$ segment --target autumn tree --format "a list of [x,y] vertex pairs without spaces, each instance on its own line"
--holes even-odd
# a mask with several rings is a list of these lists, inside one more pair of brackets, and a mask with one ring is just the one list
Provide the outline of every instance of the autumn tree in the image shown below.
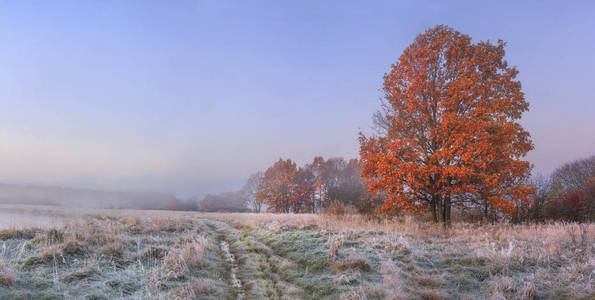
[[248,194],[255,188],[253,203],[265,205],[269,211],[278,212],[309,213],[317,213],[327,208],[332,204],[341,206],[349,205],[355,208],[360,206],[360,202],[367,200],[367,191],[363,180],[360,175],[361,171],[359,160],[353,159],[347,161],[341,157],[330,158],[326,160],[321,157],[315,157],[312,163],[298,168],[295,163],[290,160],[279,160],[262,174],[258,173],[250,177],[243,190]]
[[311,171],[305,168],[299,168],[293,180],[293,186],[291,194],[290,205],[292,207],[292,211],[298,213],[303,213],[314,212],[314,202],[315,178]]
[[314,187],[315,178],[309,170],[302,168],[297,168],[295,163],[289,159],[285,160],[280,159],[272,166],[266,170],[261,179],[258,190],[255,194],[255,203],[262,203],[267,205],[268,210],[275,212],[283,212],[287,213],[292,212],[296,213],[311,212],[313,207]]
[[440,220],[446,225],[450,224],[450,212],[453,205],[468,203],[479,205],[486,200],[489,206],[511,214],[519,203],[529,201],[527,196],[533,191],[524,181],[529,176],[530,164],[522,159],[533,147],[529,135],[518,122],[523,112],[527,111],[529,106],[521,89],[521,83],[515,79],[518,71],[504,60],[504,42],[499,40],[497,44],[486,42],[472,43],[470,37],[445,26],[437,26],[416,37],[413,43],[405,49],[389,73],[384,76],[384,95],[385,105],[375,116],[375,122],[379,127],[376,135],[367,137],[360,133],[360,151],[363,175],[371,192],[384,192],[388,197],[383,206],[385,212],[430,210],[435,223]]

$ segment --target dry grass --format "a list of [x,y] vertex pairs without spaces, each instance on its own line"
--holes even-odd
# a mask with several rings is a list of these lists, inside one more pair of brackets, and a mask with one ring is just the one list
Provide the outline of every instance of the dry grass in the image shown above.
[[[514,225],[507,224],[485,225],[462,223],[455,223],[450,230],[443,230],[440,226],[416,221],[412,216],[392,221],[387,220],[378,222],[355,216],[287,215],[271,214],[200,214],[204,217],[239,223],[246,226],[276,230],[294,227],[308,229],[315,227],[323,231],[332,232],[327,255],[329,262],[340,265],[343,261],[338,258],[346,236],[354,232],[366,233],[375,232],[383,234],[370,236],[363,241],[369,248],[387,250],[391,256],[402,257],[406,273],[411,275],[408,283],[403,282],[398,273],[391,273],[389,263],[384,264],[380,271],[384,278],[384,293],[386,298],[395,299],[406,293],[404,287],[412,284],[418,288],[414,294],[424,299],[440,299],[445,297],[444,286],[476,286],[460,292],[460,297],[465,299],[467,293],[474,293],[477,286],[481,287],[481,294],[496,298],[500,296],[507,298],[529,299],[546,297],[587,298],[595,296],[593,285],[595,278],[595,224],[576,224],[558,223],[535,225]],[[429,254],[432,262],[450,266],[443,271],[436,269],[423,270],[418,263],[407,263],[411,259],[424,261]],[[460,271],[459,278],[449,273],[453,268]],[[446,283],[439,274],[448,274]],[[438,273],[435,275],[423,274],[427,271]],[[336,276],[347,277],[343,272]]]
[[179,287],[173,290],[168,296],[169,299],[196,299],[205,294],[210,292],[213,288],[213,282],[209,280],[202,280],[198,282],[193,282]]
[[347,270],[354,269],[352,270],[370,271],[372,268],[370,262],[366,256],[358,253],[359,254],[352,254],[343,260],[339,261],[336,261],[334,265],[336,269],[343,270]]
[[22,229],[16,228],[12,227],[14,228],[1,229],[0,232],[0,240],[17,239],[30,239],[34,237],[35,237],[36,233],[40,231],[39,229],[32,228],[28,228]]
[[396,272],[396,267],[393,261],[391,260],[386,260],[381,263],[379,272],[382,274],[392,274]]
[[186,244],[182,249],[180,255],[181,259],[187,264],[189,268],[197,268],[201,267],[204,263],[204,256],[206,247],[208,242],[207,239],[199,235],[196,239]]
[[166,278],[173,280],[177,280],[186,279],[195,268],[200,268],[204,262],[204,255],[207,244],[206,239],[198,237],[197,240],[185,243],[183,247],[177,251],[171,251],[165,259],[163,266],[163,270]]
[[425,288],[416,292],[419,296],[421,299],[428,300],[439,300],[446,299],[446,295],[443,292],[431,289],[425,289]]
[[327,252],[329,262],[334,264],[338,259],[339,257],[339,249],[343,246],[344,240],[342,235],[338,235],[331,239],[329,243],[329,248]]
[[[63,298],[59,295],[69,295],[74,298],[122,298],[191,299],[201,296],[209,299],[230,298],[233,288],[224,286],[226,273],[224,259],[210,247],[212,240],[221,238],[211,230],[204,234],[200,233],[206,228],[205,221],[183,215],[158,212],[148,217],[142,217],[136,213],[125,216],[118,214],[104,214],[74,219],[62,226],[38,230],[16,229],[2,230],[4,239],[0,241],[0,261],[7,260],[12,267],[8,269],[4,264],[0,269],[0,299],[27,298]],[[18,278],[12,269],[20,270]]]
[[5,266],[3,261],[1,259],[0,262],[0,287],[9,287],[13,285],[16,281],[16,273]]
[[[82,218],[54,230],[7,229],[0,232],[0,241],[4,236],[10,245],[20,245],[7,252],[16,259],[10,263],[11,268],[19,271],[18,275],[6,267],[0,269],[1,282],[5,286],[20,286],[23,278],[42,271],[57,274],[58,281],[75,283],[120,272],[135,272],[137,280],[143,280],[145,292],[136,296],[175,298],[197,298],[224,289],[227,296],[233,288],[229,282],[217,281],[221,274],[229,274],[229,265],[219,251],[221,241],[227,241],[231,252],[237,257],[237,272],[247,296],[256,295],[260,298],[273,298],[291,294],[294,299],[314,295],[321,298],[372,299],[438,299],[449,298],[472,299],[491,299],[594,298],[593,284],[595,280],[595,224],[483,225],[456,222],[449,230],[408,217],[393,220],[375,221],[352,215],[338,216],[321,215],[239,214],[111,211],[92,218]],[[125,293],[140,281],[124,281],[119,278],[108,282],[122,293],[119,298],[135,298]],[[99,260],[96,274],[79,266],[64,271],[72,261]],[[207,280],[206,275],[218,276]]]
[[395,264],[392,260],[388,259],[381,263],[379,272],[383,275],[383,291],[386,296],[386,299],[396,300],[397,299],[406,299],[405,294],[406,294],[403,289],[404,282],[402,280]]

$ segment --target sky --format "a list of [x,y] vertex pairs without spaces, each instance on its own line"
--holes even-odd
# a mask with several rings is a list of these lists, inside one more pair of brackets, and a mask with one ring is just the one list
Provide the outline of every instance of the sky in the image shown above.
[[535,165],[534,172],[546,175],[562,163],[595,154],[595,1],[582,1],[424,1],[0,1],[0,183],[52,185],[123,191],[149,191],[172,192],[181,197],[238,189],[251,173],[264,169],[280,158],[291,158],[299,164],[308,163],[315,155],[358,157],[358,132],[371,132],[371,116],[380,104],[382,77],[414,38],[428,28],[442,23],[471,36],[474,40],[507,41],[506,60],[517,68],[530,108],[520,123],[531,133],[535,148],[526,158]]

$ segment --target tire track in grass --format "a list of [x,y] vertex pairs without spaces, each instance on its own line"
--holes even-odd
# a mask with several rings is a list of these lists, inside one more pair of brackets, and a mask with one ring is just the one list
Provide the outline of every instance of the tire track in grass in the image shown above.
[[292,228],[273,230],[266,228],[250,232],[251,237],[275,251],[269,257],[277,257],[292,266],[277,270],[286,281],[297,286],[304,291],[305,298],[320,299],[380,299],[378,281],[382,280],[382,275],[377,271],[380,264],[380,257],[374,252],[361,246],[360,236],[348,234],[340,239],[346,239],[339,247],[341,251],[337,253],[334,259],[330,257],[332,244],[343,234],[321,231],[316,228]]
[[291,263],[282,258],[273,254],[273,251],[264,244],[256,240],[252,235],[247,232],[246,228],[237,228],[225,222],[218,222],[213,225],[213,229],[225,238],[226,245],[222,247],[227,249],[231,255],[235,256],[238,268],[236,270],[237,278],[243,285],[244,295],[246,299],[303,299],[305,295],[304,291],[300,288],[292,284],[281,279],[283,275],[279,273],[279,265]]
[[[326,257],[327,249],[324,249],[324,255],[321,256],[321,260],[316,260],[305,263],[310,259],[317,256],[316,252],[314,248],[308,248],[309,244],[303,251],[297,249],[289,250],[295,252],[301,252],[302,259],[298,259],[287,253],[280,253],[272,241],[267,238],[269,231],[265,232],[257,230],[249,234],[250,238],[256,242],[271,250],[267,256],[275,273],[281,282],[300,290],[301,298],[329,299],[335,291],[335,287],[333,283],[334,274],[326,273]],[[284,239],[287,237],[282,237],[277,242],[284,244],[290,248],[298,247],[305,240]],[[284,277],[287,281],[280,279]],[[277,245],[283,248],[285,246]]]
[[238,278],[239,266],[236,260],[236,256],[230,251],[230,248],[227,235],[229,234],[220,228],[221,225],[228,226],[226,223],[218,221],[209,220],[207,224],[207,222],[204,223],[216,234],[216,236],[219,241],[220,250],[223,255],[222,256],[223,260],[229,264],[229,277],[228,279],[235,292],[237,300],[243,300],[245,296],[244,288],[240,279]]
[[238,267],[234,255],[230,252],[229,248],[229,244],[223,239],[220,244],[222,250],[225,254],[226,260],[231,266],[230,276],[232,285],[237,291],[237,299],[240,300],[244,299],[244,294],[242,289],[242,285],[241,281],[237,278]]

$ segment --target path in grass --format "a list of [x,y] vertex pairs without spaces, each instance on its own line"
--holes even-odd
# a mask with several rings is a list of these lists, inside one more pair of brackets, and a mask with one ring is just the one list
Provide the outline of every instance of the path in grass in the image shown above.
[[302,290],[283,280],[281,275],[275,267],[279,263],[272,261],[276,259],[270,248],[254,240],[243,231],[223,222],[211,222],[210,225],[212,229],[224,238],[224,242],[228,245],[229,252],[237,261],[237,267],[236,272],[238,280],[243,286],[240,290],[244,293],[246,299],[302,299],[304,295]]
[[236,263],[235,256],[230,252],[229,248],[229,244],[225,241],[221,241],[220,245],[223,252],[226,258],[227,263],[229,263],[230,267],[230,276],[231,284],[237,292],[237,299],[242,300],[244,297],[244,293],[242,289],[242,285],[241,281],[237,278],[238,267]]
[[382,299],[383,293],[379,283],[383,276],[376,271],[380,259],[375,253],[363,250],[358,243],[350,240],[344,245],[340,245],[336,257],[329,257],[330,250],[336,242],[336,233],[322,231],[315,227],[298,229],[294,228],[273,229],[269,228],[255,228],[239,225],[234,226],[226,223],[219,223],[215,230],[226,237],[230,244],[231,251],[238,257],[239,277],[245,285],[247,299],[359,299],[363,297],[370,299]]

